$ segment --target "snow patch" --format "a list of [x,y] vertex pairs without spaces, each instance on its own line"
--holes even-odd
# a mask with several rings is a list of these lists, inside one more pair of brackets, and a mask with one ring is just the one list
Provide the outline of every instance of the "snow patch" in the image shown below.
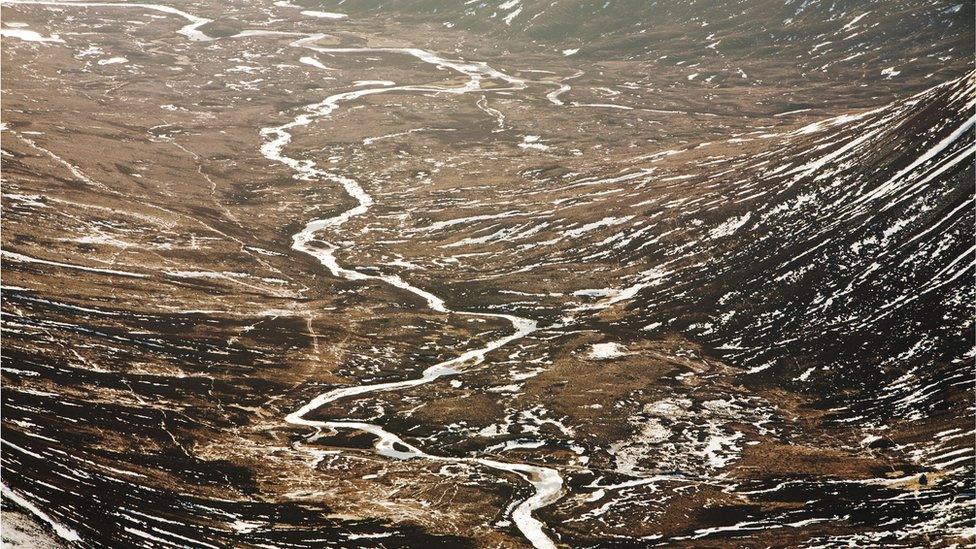
[[624,346],[615,342],[603,343],[593,344],[588,354],[588,358],[592,360],[602,360],[618,358],[629,354]]
[[34,31],[19,28],[15,29],[5,28],[0,30],[0,36],[15,38],[28,42],[49,43],[65,43],[56,33],[50,36],[44,36]]
[[549,146],[538,142],[541,136],[529,135],[524,137],[523,136],[523,141],[518,146],[524,149],[533,149],[545,151],[550,149]]
[[899,75],[901,71],[895,70],[895,67],[888,67],[890,68],[883,69],[880,74],[884,75],[887,80],[893,78]]
[[349,17],[345,14],[332,12],[328,12],[311,10],[300,11],[302,15],[319,18],[327,19],[340,20]]
[[751,219],[751,212],[747,212],[746,214],[740,217],[736,217],[731,219],[709,231],[710,238],[715,239],[731,235],[746,224]]
[[304,56],[299,59],[301,63],[318,68],[322,70],[330,71],[335,70],[326,66],[313,57],[308,56]]
[[113,58],[102,59],[97,62],[98,66],[99,65],[105,66],[103,65],[121,64],[128,63],[128,59],[124,57],[111,57]]

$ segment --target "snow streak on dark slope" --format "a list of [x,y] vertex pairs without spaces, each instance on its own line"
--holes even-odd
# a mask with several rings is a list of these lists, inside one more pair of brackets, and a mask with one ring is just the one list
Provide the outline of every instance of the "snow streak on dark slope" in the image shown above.
[[[429,535],[410,525],[393,526],[380,521],[333,518],[328,507],[313,503],[269,501],[257,496],[259,479],[254,470],[231,462],[194,455],[192,447],[248,423],[249,412],[286,387],[261,379],[261,370],[281,368],[267,361],[277,347],[304,345],[304,339],[288,319],[268,319],[255,333],[268,347],[250,348],[201,334],[217,324],[200,313],[136,315],[108,306],[77,308],[70,304],[38,298],[34,291],[3,290],[4,320],[4,420],[14,428],[4,428],[2,460],[5,484],[42,508],[55,523],[70,528],[69,538],[80,537],[77,547],[236,547],[266,544],[288,547],[357,546],[380,530],[389,545],[465,546],[462,538]],[[166,360],[182,373],[170,376],[134,371],[132,365],[156,359]],[[97,350],[100,354],[97,364],[72,356],[62,344],[70,338],[76,351]],[[192,494],[173,480],[182,477],[195,487]],[[117,395],[112,399],[91,399],[94,391]],[[48,381],[57,392],[32,389]],[[44,353],[20,351],[35,345],[47,349]],[[143,448],[136,458],[131,448]],[[152,477],[138,470],[153,470]],[[117,279],[112,286],[125,287]],[[252,321],[237,326],[244,330]]]
[[[519,520],[541,521],[542,546],[611,547],[970,545],[974,499],[973,358],[974,82],[969,59],[972,5],[947,2],[677,1],[240,2],[230,20],[217,20],[223,6],[197,0],[191,12],[144,4],[17,7],[29,26],[64,41],[3,45],[25,82],[4,119],[3,496],[82,547],[523,547]],[[753,89],[787,102],[802,95],[838,117],[806,126],[754,113],[809,104],[752,105]],[[474,29],[469,43],[423,42],[432,24]],[[687,99],[694,112],[647,105],[662,89]],[[711,133],[703,139],[681,124],[694,117]],[[665,128],[654,140],[622,127]],[[303,14],[310,9],[342,11],[349,19]],[[521,472],[549,493],[493,469]],[[506,48],[536,53],[523,60],[501,54]],[[261,31],[232,31],[246,19]],[[721,89],[728,104],[709,103]]]
[[[935,524],[964,528],[973,513],[968,501],[973,490],[972,399],[974,243],[974,94],[971,76],[882,109],[805,128],[793,134],[782,147],[740,162],[732,177],[711,182],[717,195],[727,198],[720,214],[703,211],[695,214],[714,221],[686,253],[706,258],[705,262],[682,269],[680,256],[667,251],[649,259],[676,271],[634,298],[634,327],[653,325],[651,333],[677,329],[712,347],[714,352],[747,371],[743,382],[754,387],[789,387],[818,397],[828,424],[862,432],[867,443],[883,449],[894,445],[920,463],[951,474],[954,479],[919,503],[919,517],[892,503],[877,506],[875,512],[906,527],[925,515]],[[855,502],[865,495],[856,492],[844,496]]]
[[485,0],[481,1],[407,0],[392,2],[365,0],[353,2],[323,1],[316,4],[352,13],[385,15],[434,21],[445,25],[503,36],[529,36],[543,46],[579,49],[578,55],[620,58],[670,56],[674,62],[695,59],[707,54],[741,60],[771,59],[773,49],[785,52],[780,61],[808,71],[818,71],[842,63],[875,73],[893,64],[900,66],[915,57],[909,70],[919,71],[918,64],[926,61],[936,68],[939,56],[951,55],[953,49],[968,48],[968,35],[972,33],[974,10],[971,2],[916,0],[855,0],[833,1],[785,0],[740,0],[725,2],[706,0]]
[[[691,389],[689,399],[713,403],[693,407],[695,420],[684,421],[683,387],[674,388],[676,402],[662,402],[631,417],[637,438],[611,452],[618,471],[707,475],[716,469],[694,454],[718,455],[725,468],[747,442],[771,438],[787,445],[825,444],[839,451],[877,458],[894,477],[924,473],[940,480],[938,486],[912,497],[884,482],[832,480],[827,491],[822,477],[774,469],[728,489],[752,500],[734,520],[696,531],[690,539],[743,537],[757,531],[850,521],[864,526],[864,531],[836,538],[832,543],[918,543],[928,535],[965,532],[972,515],[973,470],[972,345],[974,178],[973,109],[976,94],[972,74],[880,108],[837,117],[783,134],[754,132],[719,143],[695,145],[632,159],[627,169],[600,175],[561,174],[555,167],[526,171],[530,188],[516,190],[517,201],[497,206],[496,214],[468,220],[460,234],[452,227],[427,232],[441,249],[490,250],[483,266],[501,286],[520,290],[528,279],[545,276],[577,299],[563,309],[567,330],[592,329],[631,353],[646,340],[664,340],[677,333],[703,345],[704,357],[722,359],[735,373],[693,372],[713,385]],[[585,512],[653,506],[646,495],[636,491]],[[574,545],[602,546],[587,536],[574,531]],[[761,506],[794,506],[803,501],[806,507],[777,513]],[[574,438],[556,435],[549,438],[571,447]],[[796,398],[806,401],[799,415],[789,402]],[[678,535],[658,541],[666,545],[690,538]],[[728,374],[732,387],[716,390]],[[600,455],[601,447],[587,448],[587,455]],[[534,213],[511,212],[515,204]],[[562,298],[536,298],[551,304]]]
[[[913,364],[958,359],[970,348],[964,335],[971,327],[969,309],[974,251],[969,233],[973,220],[973,99],[971,78],[965,78],[885,108],[816,124],[792,133],[778,148],[718,166],[733,172],[710,180],[710,195],[728,200],[715,208],[679,211],[676,223],[695,214],[710,223],[697,233],[700,241],[684,252],[663,249],[646,260],[680,265],[681,254],[703,254],[708,260],[664,279],[672,286],[666,291],[645,290],[637,300],[640,322],[662,319],[662,311],[683,310],[682,299],[670,297],[692,285],[715,298],[710,304],[696,292],[695,303],[687,302],[686,319],[707,302],[713,313],[690,325],[697,338],[725,348],[726,356],[758,373],[772,367],[779,375],[823,379],[862,391],[875,391],[884,378]],[[794,359],[816,369],[795,371]]]

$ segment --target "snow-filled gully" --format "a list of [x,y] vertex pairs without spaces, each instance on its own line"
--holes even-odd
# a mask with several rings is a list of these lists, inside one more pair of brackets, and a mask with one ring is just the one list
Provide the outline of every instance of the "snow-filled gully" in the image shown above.
[[[350,397],[377,392],[387,392],[424,385],[443,377],[462,373],[465,369],[483,362],[488,353],[529,335],[537,329],[536,321],[512,315],[451,309],[441,297],[415,286],[395,275],[371,275],[341,266],[336,259],[334,246],[325,242],[322,248],[314,244],[323,231],[337,228],[352,218],[366,214],[374,201],[365,189],[353,179],[318,168],[314,161],[287,156],[284,151],[291,141],[293,131],[331,114],[342,103],[381,93],[414,92],[437,94],[454,94],[523,89],[527,81],[504,74],[483,63],[447,59],[425,50],[414,48],[328,48],[311,45],[323,35],[245,31],[235,36],[286,34],[303,37],[291,43],[292,46],[330,54],[384,53],[409,55],[436,67],[452,69],[468,77],[468,83],[457,87],[417,86],[390,86],[358,89],[330,96],[319,102],[305,106],[300,114],[285,124],[261,128],[260,133],[263,142],[259,151],[267,159],[288,166],[300,179],[331,181],[339,184],[356,202],[355,206],[332,217],[310,220],[292,239],[292,248],[315,258],[335,276],[351,281],[378,280],[421,297],[433,311],[476,317],[506,320],[512,325],[513,332],[460,355],[427,368],[420,377],[403,381],[338,388],[319,395],[285,417],[287,423],[316,429],[351,430],[369,433],[377,438],[375,449],[381,455],[395,459],[415,459],[476,465],[518,475],[533,486],[534,494],[516,505],[511,513],[513,522],[532,545],[538,549],[556,548],[555,544],[546,532],[545,525],[533,516],[533,512],[558,500],[563,490],[563,478],[556,469],[528,464],[473,457],[456,458],[428,454],[378,425],[363,422],[335,420],[325,421],[307,419],[308,415],[326,404]],[[211,21],[168,6],[144,3],[77,2],[34,0],[0,0],[0,4],[29,4],[47,6],[134,8],[161,12],[180,17],[189,22],[177,32],[194,41],[216,40],[199,29]],[[487,80],[503,81],[508,87],[483,89],[480,82]]]

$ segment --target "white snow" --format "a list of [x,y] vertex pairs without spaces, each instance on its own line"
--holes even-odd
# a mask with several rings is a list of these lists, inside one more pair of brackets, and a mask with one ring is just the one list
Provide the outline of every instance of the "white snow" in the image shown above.
[[31,42],[48,43],[63,43],[64,41],[56,34],[49,36],[44,36],[34,31],[18,28],[20,29],[3,28],[5,29],[0,29],[0,36],[15,38],[25,41]]
[[748,212],[740,217],[731,218],[722,224],[709,231],[710,238],[714,239],[724,237],[733,234],[750,220],[751,216],[751,212]]
[[614,217],[610,216],[602,219],[582,226],[576,229],[569,230],[564,233],[566,236],[574,238],[601,227],[617,225],[627,222],[635,216]]
[[895,67],[889,67],[882,70],[881,74],[886,76],[886,79],[890,79],[899,75],[900,71],[895,70]]
[[487,214],[464,217],[435,222],[431,223],[430,225],[412,230],[412,232],[430,232],[439,230],[456,225],[466,224],[478,221],[498,219],[516,216],[522,213],[518,210],[510,210],[496,214]]
[[518,146],[524,149],[533,149],[545,151],[550,149],[549,146],[538,142],[541,136],[531,135],[527,136],[523,137],[523,141]]
[[347,18],[346,14],[332,12],[328,12],[312,10],[306,10],[300,12],[302,15],[319,18],[338,20]]
[[[129,8],[144,10],[150,10],[178,16],[189,22],[177,32],[194,41],[209,41],[214,40],[198,29],[212,20],[199,17],[170,6],[144,3],[102,2],[73,2],[55,1],[37,2],[29,0],[4,0],[3,3],[16,4],[32,3],[53,6],[90,7],[106,7]],[[0,35],[6,35],[8,29],[1,29]],[[60,41],[55,34],[52,39]]]
[[573,103],[574,106],[581,107],[607,108],[625,110],[633,110],[633,108],[628,106],[609,103]]
[[102,65],[123,64],[129,61],[126,57],[113,57],[112,58],[102,59],[97,62],[98,65]]
[[41,520],[51,526],[57,535],[69,542],[82,540],[76,531],[59,523],[36,506],[28,499],[15,492],[4,484],[0,488],[4,497],[9,499],[18,505],[26,509]]
[[870,13],[871,12],[868,12],[861,14],[856,17],[843,27],[844,30],[847,30],[853,28],[855,24]]
[[503,18],[505,24],[511,26],[512,20],[520,14],[522,10],[522,7],[519,7]]
[[326,66],[313,57],[304,56],[299,59],[301,63],[315,67],[324,70],[336,70]]
[[603,343],[593,344],[588,354],[588,358],[594,360],[601,360],[617,358],[629,354],[624,346],[615,342]]

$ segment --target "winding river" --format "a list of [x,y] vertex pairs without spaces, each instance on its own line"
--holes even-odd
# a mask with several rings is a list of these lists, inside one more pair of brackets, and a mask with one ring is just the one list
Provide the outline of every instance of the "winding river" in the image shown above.
[[418,92],[459,94],[482,90],[480,83],[483,79],[497,79],[510,84],[509,88],[492,88],[498,90],[525,88],[525,82],[497,71],[482,63],[470,63],[445,59],[427,51],[411,48],[325,48],[309,46],[304,38],[291,44],[323,53],[395,53],[411,55],[427,63],[456,70],[470,78],[465,85],[452,88],[425,86],[400,86],[368,88],[332,95],[322,101],[305,107],[303,113],[284,125],[263,128],[260,133],[265,140],[261,148],[262,155],[294,170],[299,178],[306,180],[331,180],[341,185],[356,202],[355,206],[332,217],[313,220],[292,237],[292,248],[314,257],[335,276],[352,281],[379,280],[416,295],[426,301],[429,308],[438,312],[505,320],[513,326],[513,333],[490,341],[483,346],[429,367],[419,377],[402,381],[338,388],[319,395],[285,418],[289,423],[316,428],[356,430],[369,433],[378,438],[375,447],[379,454],[396,459],[420,458],[436,461],[475,464],[518,475],[533,485],[535,494],[517,505],[512,514],[513,521],[535,548],[544,549],[557,547],[544,530],[544,525],[531,513],[559,499],[562,491],[562,477],[555,469],[520,463],[505,462],[484,458],[453,458],[428,454],[378,425],[352,421],[311,421],[306,416],[328,403],[373,392],[398,390],[430,383],[441,377],[459,374],[466,368],[484,361],[486,354],[532,333],[538,328],[535,321],[512,315],[450,309],[440,297],[415,286],[395,275],[371,275],[341,266],[335,258],[335,247],[327,243],[322,247],[313,246],[318,234],[336,228],[354,217],[367,213],[374,200],[358,182],[348,177],[319,169],[313,161],[285,156],[284,150],[291,140],[291,131],[332,113],[340,104],[369,95],[394,92]]
[[[512,511],[512,522],[536,549],[554,549],[556,545],[546,532],[545,525],[533,516],[533,512],[558,500],[563,491],[563,480],[557,469],[479,457],[448,457],[429,454],[376,424],[355,421],[307,419],[309,415],[326,404],[347,398],[377,392],[389,392],[431,383],[442,377],[456,375],[484,361],[488,353],[527,336],[538,328],[535,321],[513,315],[454,309],[450,308],[441,297],[415,286],[396,275],[379,275],[367,274],[340,265],[335,256],[335,246],[321,239],[328,231],[337,229],[352,218],[366,214],[374,202],[372,196],[354,179],[318,168],[314,161],[285,155],[285,150],[292,140],[292,132],[330,115],[340,105],[369,95],[403,92],[438,94],[463,94],[473,92],[524,90],[528,81],[507,75],[483,63],[448,59],[428,51],[415,48],[332,48],[315,46],[314,42],[324,35],[263,31],[244,31],[232,37],[268,35],[302,36],[290,46],[327,54],[383,54],[408,55],[439,68],[451,69],[468,77],[466,84],[455,87],[421,86],[389,86],[365,88],[333,95],[302,108],[300,114],[285,124],[262,128],[260,153],[268,160],[285,165],[295,172],[296,177],[309,181],[330,181],[340,185],[355,202],[354,206],[332,217],[310,220],[292,239],[292,248],[315,258],[336,277],[352,281],[379,280],[422,298],[431,310],[442,313],[506,321],[512,325],[513,332],[425,369],[420,377],[402,381],[337,388],[317,396],[284,418],[289,424],[317,429],[350,430],[368,433],[376,437],[375,448],[378,454],[396,460],[417,459],[480,466],[519,476],[532,485],[534,494],[517,504]],[[141,3],[79,2],[32,0],[0,0],[0,4],[29,4],[47,6],[134,8],[160,12],[180,17],[189,22],[177,32],[194,41],[216,40],[199,29],[212,21],[169,6]],[[486,80],[503,82],[507,87],[485,88],[480,84]],[[53,524],[49,517],[38,511],[39,518]],[[569,87],[561,85],[560,93]]]

